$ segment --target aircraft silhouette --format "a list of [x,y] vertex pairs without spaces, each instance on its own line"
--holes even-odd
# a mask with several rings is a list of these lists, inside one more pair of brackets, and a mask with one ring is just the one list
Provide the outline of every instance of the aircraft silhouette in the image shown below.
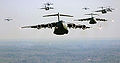
[[107,7],[98,7],[103,9],[95,11],[96,12],[101,12],[102,14],[106,14],[106,13],[111,12],[116,9],[110,8],[110,5],[109,7],[105,8]]
[[82,9],[87,10],[91,8],[84,7],[86,8],[82,8]]
[[39,8],[41,9],[45,9],[46,11],[51,9],[55,9],[49,5],[53,5],[53,3],[45,3],[44,6],[44,8]]
[[4,20],[9,21],[14,20],[10,18],[5,18]]
[[76,21],[89,21],[89,24],[96,24],[98,20],[99,21],[108,21],[105,19],[97,18],[93,17],[93,15],[97,15],[99,14],[95,14],[91,13],[92,14],[84,14],[87,15],[91,15],[91,17],[89,18],[81,19],[73,20]]
[[60,21],[60,16],[72,17],[74,16],[62,14],[57,13],[59,14],[46,15],[42,17],[56,16],[58,17],[58,22],[49,23],[47,24],[43,24],[31,26],[25,26],[21,28],[34,28],[38,29],[45,28],[52,28],[50,29],[54,28],[54,32],[53,33],[57,35],[61,35],[68,34],[68,32],[69,32],[67,28],[73,28],[74,29],[79,28],[84,30],[88,28],[91,28],[86,26],[87,25],[79,25],[81,24],[77,25],[73,23],[67,23],[66,25],[65,21],[61,20]]

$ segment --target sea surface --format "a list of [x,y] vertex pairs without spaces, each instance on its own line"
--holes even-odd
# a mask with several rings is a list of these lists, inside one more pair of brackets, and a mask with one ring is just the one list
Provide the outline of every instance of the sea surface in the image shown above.
[[120,63],[120,40],[81,40],[73,41],[75,40],[69,41],[33,41],[25,40],[19,41],[20,40],[16,41],[0,41],[0,63]]

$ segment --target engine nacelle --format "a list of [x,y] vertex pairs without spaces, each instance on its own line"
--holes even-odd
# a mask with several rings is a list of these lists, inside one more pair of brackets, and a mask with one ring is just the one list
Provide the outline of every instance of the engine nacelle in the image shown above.
[[97,23],[95,18],[91,18],[89,24],[96,24]]
[[86,26],[84,25],[82,25],[82,29],[85,30],[86,28]]
[[88,28],[91,28],[86,26],[87,25],[82,25],[82,29],[84,30]]
[[48,28],[52,28],[54,26],[52,24],[48,24]]
[[104,14],[108,12],[106,10],[102,10],[102,14]]
[[72,28],[76,28],[76,25],[72,23],[67,25],[69,26],[67,27]]
[[37,29],[41,29],[41,25],[37,25]]

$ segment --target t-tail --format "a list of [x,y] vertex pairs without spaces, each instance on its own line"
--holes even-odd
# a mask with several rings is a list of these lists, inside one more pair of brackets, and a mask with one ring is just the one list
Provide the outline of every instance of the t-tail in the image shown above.
[[56,16],[58,17],[58,21],[60,21],[60,16],[72,17],[74,16],[68,15],[58,13],[56,14],[46,15],[42,17],[45,17]]
[[94,16],[92,15],[96,15],[100,16],[97,14],[92,13],[88,14],[84,14],[87,15],[91,15],[92,18]]

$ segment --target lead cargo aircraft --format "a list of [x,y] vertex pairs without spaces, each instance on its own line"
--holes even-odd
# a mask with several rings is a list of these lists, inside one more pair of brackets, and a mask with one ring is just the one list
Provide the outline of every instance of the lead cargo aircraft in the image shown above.
[[60,21],[60,16],[72,17],[74,16],[61,14],[57,13],[59,14],[46,15],[42,17],[56,16],[58,17],[58,22],[49,23],[47,24],[43,24],[31,26],[25,26],[20,28],[34,28],[38,29],[45,28],[52,28],[50,29],[54,28],[54,32],[53,33],[57,35],[61,35],[68,34],[68,29],[66,28],[73,28],[74,29],[79,28],[84,30],[88,28],[91,28],[86,26],[87,25],[79,25],[81,24],[77,25],[73,23],[70,23],[66,24],[65,21],[61,20]]

